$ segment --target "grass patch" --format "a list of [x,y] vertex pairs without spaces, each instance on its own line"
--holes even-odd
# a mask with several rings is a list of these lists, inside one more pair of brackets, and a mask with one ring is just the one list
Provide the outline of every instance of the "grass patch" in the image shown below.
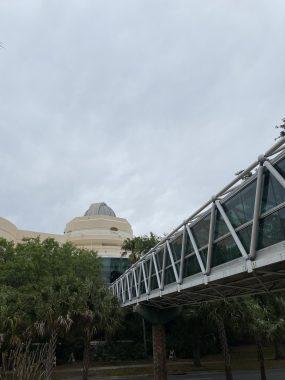
[[[94,378],[98,377],[119,376],[127,377],[139,375],[152,375],[152,362],[150,361],[123,362],[93,363],[91,366],[90,375]],[[224,371],[223,358],[221,354],[215,355],[207,355],[202,358],[202,367],[197,368],[193,366],[191,359],[176,360],[168,363],[168,370],[170,374],[182,374],[200,371]],[[259,368],[255,346],[244,346],[240,347],[232,347],[231,350],[232,366],[233,370],[258,370]],[[57,369],[55,379],[58,380],[62,380],[66,379],[75,380],[80,379],[80,363],[72,366],[59,366]],[[276,368],[285,367],[285,360],[274,360],[274,352],[272,347],[265,347],[264,351],[266,360],[265,359],[266,368]],[[114,368],[107,368],[109,367],[116,367]]]

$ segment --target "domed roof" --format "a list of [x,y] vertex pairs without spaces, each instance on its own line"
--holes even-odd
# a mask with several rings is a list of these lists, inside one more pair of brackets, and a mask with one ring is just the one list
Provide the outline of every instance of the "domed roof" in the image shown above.
[[109,216],[116,217],[115,213],[114,212],[106,203],[102,202],[98,203],[94,203],[90,205],[89,209],[85,212],[84,216],[90,216],[105,215]]

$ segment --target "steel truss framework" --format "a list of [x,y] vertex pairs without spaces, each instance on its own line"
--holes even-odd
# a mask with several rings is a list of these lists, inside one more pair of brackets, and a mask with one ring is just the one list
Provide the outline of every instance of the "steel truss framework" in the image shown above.
[[[279,240],[260,249],[259,245],[261,230],[260,225],[265,218],[273,215],[276,220],[279,210],[285,210],[285,179],[278,167],[278,163],[285,160],[285,138],[280,138],[278,142],[274,145],[232,181],[169,234],[117,279],[110,287],[114,295],[118,297],[124,307],[140,303],[146,304],[159,308],[165,308],[188,304],[195,304],[205,301],[213,301],[227,297],[232,297],[276,291],[285,289],[285,218],[280,221],[281,231]],[[235,225],[227,202],[248,188],[252,183],[254,187],[253,203],[249,219],[240,225]],[[265,189],[265,175],[270,175],[282,190],[284,197],[279,202],[262,213],[262,205]],[[219,242],[229,241],[230,238],[231,244],[223,263],[213,265],[214,258],[219,256]],[[202,228],[207,224],[207,239],[206,244],[202,244],[197,237],[196,226]],[[249,243],[246,245],[241,237],[241,231],[250,230]],[[223,223],[224,236],[219,236],[219,231]],[[238,257],[230,253],[238,251]],[[174,245],[179,239],[180,245]],[[197,269],[191,272],[193,266]]]

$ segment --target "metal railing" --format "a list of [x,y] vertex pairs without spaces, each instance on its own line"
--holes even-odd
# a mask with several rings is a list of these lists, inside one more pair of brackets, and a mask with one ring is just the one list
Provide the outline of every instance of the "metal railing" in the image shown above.
[[[186,258],[195,255],[200,268],[201,273],[204,277],[204,282],[208,284],[208,277],[211,274],[213,254],[215,239],[215,225],[216,213],[219,212],[225,224],[241,255],[245,259],[249,271],[252,270],[251,262],[256,258],[258,234],[261,215],[261,210],[263,179],[265,170],[270,173],[283,188],[285,188],[285,179],[274,166],[275,162],[285,155],[285,137],[279,139],[276,143],[240,174],[171,232],[120,276],[115,282],[110,285],[113,294],[119,298],[123,304],[131,304],[140,302],[141,295],[149,295],[152,291],[153,276],[156,281],[155,290],[159,289],[161,297],[166,285],[165,282],[166,270],[172,267],[173,283],[177,283],[177,291],[184,280],[183,272]],[[240,227],[251,226],[250,248],[246,250],[239,236],[224,208],[223,203],[235,194],[239,192],[252,181],[256,181],[253,215],[252,219]],[[206,215],[210,215],[209,231],[208,242],[205,247],[199,247],[192,231],[193,226],[203,219]],[[181,251],[177,261],[171,247],[171,242],[180,235],[182,235],[182,240]],[[186,238],[190,240],[194,252],[185,257],[185,252]],[[201,256],[201,248],[207,249],[207,254],[206,263]],[[256,173],[246,181],[245,178],[250,173],[256,168]],[[162,253],[163,258],[162,263],[158,258],[158,253]],[[168,268],[166,264],[167,260],[169,263]]]

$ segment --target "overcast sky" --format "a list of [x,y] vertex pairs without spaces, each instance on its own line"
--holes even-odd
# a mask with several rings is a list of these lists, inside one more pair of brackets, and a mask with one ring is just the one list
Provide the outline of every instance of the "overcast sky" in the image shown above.
[[22,229],[61,233],[69,220],[84,213],[91,203],[104,201],[113,208],[117,215],[129,219],[136,234],[154,232],[161,234],[172,229],[233,178],[235,172],[245,167],[270,146],[278,133],[274,127],[285,114],[285,0],[196,0],[101,0],[60,0],[0,0],[0,41],[4,48],[0,49],[0,214]]

